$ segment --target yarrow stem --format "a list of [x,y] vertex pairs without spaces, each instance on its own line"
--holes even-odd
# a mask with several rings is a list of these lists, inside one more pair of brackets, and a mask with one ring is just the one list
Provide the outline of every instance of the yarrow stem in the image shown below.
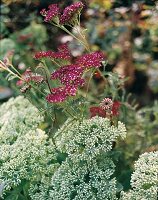
[[90,51],[89,47],[87,46],[88,45],[84,43],[86,42],[84,42],[78,38],[72,33],[69,31],[63,26],[59,26],[59,28],[60,28],[70,35],[80,43],[84,46],[87,51]]
[[[8,66],[6,66],[0,59],[0,68],[1,68],[6,71],[7,71],[11,74],[15,76],[17,78],[23,81],[22,76],[21,78],[21,74],[20,76],[15,73],[8,68]],[[14,69],[15,69],[15,68],[14,67]]]

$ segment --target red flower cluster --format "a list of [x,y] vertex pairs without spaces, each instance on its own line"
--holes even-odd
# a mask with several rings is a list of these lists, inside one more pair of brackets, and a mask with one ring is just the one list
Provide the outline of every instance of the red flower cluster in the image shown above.
[[51,92],[53,93],[51,94],[50,94],[46,97],[47,101],[51,103],[54,102],[61,102],[65,100],[68,96],[75,96],[78,88],[79,87],[84,85],[84,79],[81,78],[81,77],[83,73],[83,68],[79,66],[75,65],[66,65],[57,70],[51,74],[51,79],[59,79],[60,81],[64,86],[62,87],[57,88],[53,88]]
[[67,65],[65,66],[64,66],[57,70],[51,74],[51,79],[58,79],[60,80],[62,84],[68,85],[70,84],[74,84],[74,81],[75,83],[77,79],[78,81],[83,73],[83,68],[77,65]]
[[122,104],[118,101],[115,101],[113,104],[112,108],[112,112],[111,110],[113,116],[118,116],[119,114],[119,109],[121,105]]
[[77,64],[83,66],[87,68],[95,67],[97,68],[101,66],[101,61],[103,61],[104,57],[103,53],[101,52],[95,52],[87,54],[86,54],[82,56],[79,57],[76,62]]
[[[103,61],[103,57],[102,53],[96,52],[93,53],[84,55],[78,58],[75,64],[71,64],[63,66],[55,71],[51,74],[51,79],[54,80],[58,79],[63,86],[58,88],[55,88],[55,90],[52,89],[53,93],[49,94],[46,98],[48,102],[61,102],[65,100],[68,96],[75,96],[78,88],[83,86],[84,84],[84,80],[82,77],[84,71],[92,67],[99,67],[101,64],[102,59]],[[62,54],[66,56],[63,58],[68,58],[70,57],[70,53],[66,45],[63,46],[60,46],[58,49],[59,52],[55,53],[54,52],[50,52],[45,55],[46,54],[36,54],[36,59],[37,57],[39,58],[43,56],[43,55],[48,56],[55,58],[61,57],[61,53]]]
[[[48,10],[44,9],[40,12],[42,16],[46,17],[45,18],[44,20],[45,22],[49,22],[53,21],[62,24],[60,25],[67,24],[68,24],[75,20],[81,11],[83,7],[84,6],[82,2],[74,2],[76,3],[72,4],[64,9],[62,14],[60,11],[60,9],[57,4],[51,4],[48,8]],[[56,21],[57,20],[59,21]]]
[[[98,116],[102,117],[106,117],[107,115],[107,113],[105,109],[103,109],[100,107],[94,106],[96,107],[91,107],[90,109],[91,117],[93,117],[97,115]],[[119,111],[121,104],[119,101],[114,101],[112,105],[112,110],[111,108],[110,115],[113,116],[117,116],[119,115]],[[109,111],[108,114],[109,116]]]
[[45,18],[44,21],[47,22],[53,21],[55,17],[59,17],[60,13],[60,9],[57,4],[51,4],[50,6],[49,4],[48,11],[45,10],[47,9],[44,9],[40,12],[42,16],[46,17]]
[[68,24],[75,20],[76,18],[79,14],[83,8],[84,6],[82,2],[77,2],[69,6],[64,9],[63,13],[60,18],[60,24]]
[[63,44],[59,46],[58,51],[58,52],[49,51],[45,51],[37,52],[34,56],[35,59],[49,58],[56,59],[70,60],[71,57],[70,52],[68,48],[67,44]]
[[51,94],[47,95],[46,100],[51,103],[57,103],[62,102],[66,99],[67,95],[66,91],[64,87],[57,87],[59,88],[54,88],[51,90]]

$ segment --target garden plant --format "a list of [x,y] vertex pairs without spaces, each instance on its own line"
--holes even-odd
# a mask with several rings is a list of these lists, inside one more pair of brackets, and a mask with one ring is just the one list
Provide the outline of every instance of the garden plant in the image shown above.
[[[143,109],[136,110],[137,106],[135,102],[130,102],[130,97],[125,89],[125,85],[130,83],[129,77],[124,77],[118,73],[107,70],[108,61],[104,52],[99,49],[95,51],[88,42],[88,30],[83,27],[81,23],[81,13],[85,8],[84,3],[77,1],[63,9],[57,4],[52,4],[46,9],[42,9],[40,13],[43,17],[44,21],[61,30],[70,36],[75,42],[80,51],[79,55],[74,55],[72,43],[70,42],[60,44],[56,51],[48,50],[39,50],[34,49],[34,53],[33,57],[36,67],[29,67],[22,73],[13,62],[14,51],[8,51],[4,58],[0,62],[0,72],[6,74],[6,80],[16,82],[16,87],[19,88],[22,94],[14,98],[11,98],[0,106],[0,198],[8,200],[118,200],[158,200],[158,150],[157,145],[158,137],[157,133],[158,123],[158,105],[156,101],[152,108],[147,107]],[[41,46],[45,40],[45,31],[42,31],[42,42],[36,46]],[[132,154],[137,157],[133,169],[131,166],[133,159]],[[102,82],[100,89],[97,89],[98,79]],[[125,185],[126,179],[130,184],[126,189]]]

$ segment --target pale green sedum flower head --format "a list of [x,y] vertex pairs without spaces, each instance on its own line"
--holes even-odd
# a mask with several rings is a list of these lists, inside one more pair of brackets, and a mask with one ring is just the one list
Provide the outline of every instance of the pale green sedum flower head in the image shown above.
[[18,136],[26,134],[29,130],[35,130],[43,120],[43,118],[40,114],[36,107],[32,105],[29,101],[22,96],[17,96],[19,97],[9,99],[9,101],[5,103],[3,103],[0,107],[0,144],[5,143],[12,143]]
[[121,200],[157,200],[158,194],[158,151],[155,152],[145,153],[141,155],[134,165],[135,169],[135,170],[132,175],[131,179],[131,183],[132,191],[131,189],[128,193],[122,192],[122,195]]

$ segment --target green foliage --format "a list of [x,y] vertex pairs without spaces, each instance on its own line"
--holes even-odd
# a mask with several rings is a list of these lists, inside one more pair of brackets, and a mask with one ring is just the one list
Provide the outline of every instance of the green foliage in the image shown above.
[[0,55],[1,57],[0,58],[2,59],[8,51],[13,50],[16,48],[16,44],[15,43],[12,39],[6,38],[5,38],[1,40],[0,43],[0,48],[1,46],[0,51]]

